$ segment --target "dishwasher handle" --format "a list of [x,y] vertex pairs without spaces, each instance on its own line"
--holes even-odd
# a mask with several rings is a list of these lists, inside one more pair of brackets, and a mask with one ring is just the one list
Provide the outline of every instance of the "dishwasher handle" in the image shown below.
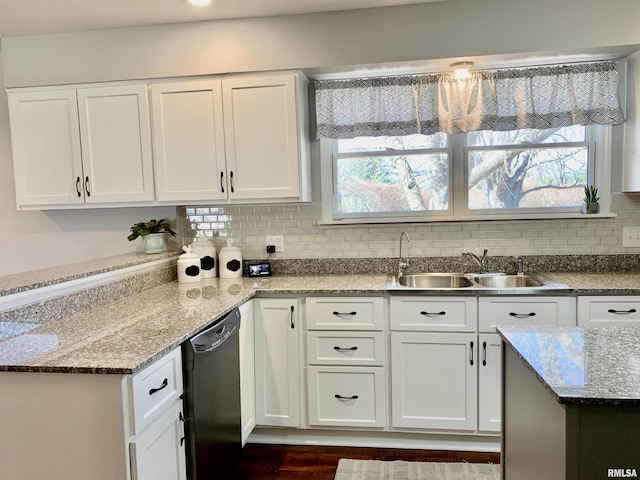
[[218,321],[212,326],[191,338],[190,343],[195,354],[207,353],[219,347],[239,329],[241,316],[238,308],[236,308]]

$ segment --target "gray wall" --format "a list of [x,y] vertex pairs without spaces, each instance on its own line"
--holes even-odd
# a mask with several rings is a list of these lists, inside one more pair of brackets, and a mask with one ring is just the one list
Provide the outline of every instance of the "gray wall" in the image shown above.
[[[4,66],[4,86],[0,80],[0,223],[4,227],[0,242],[0,275],[52,266],[133,251],[139,248],[139,243],[125,241],[129,227],[136,221],[157,216],[175,216],[175,210],[169,207],[49,212],[16,212],[7,105],[4,87],[29,86],[299,68],[316,72],[378,64],[390,67],[416,62],[438,69],[456,59],[484,56],[488,63],[497,55],[515,62],[529,62],[542,55],[619,50],[628,51],[640,44],[640,1],[631,0],[452,0],[446,2],[334,13],[196,23],[38,36],[3,38],[0,60]],[[388,232],[390,227],[372,226],[366,235]],[[628,210],[637,211],[637,204],[623,202]],[[617,232],[623,224],[605,225]],[[637,224],[637,220],[626,218],[626,222]],[[447,230],[459,227],[438,227]]]

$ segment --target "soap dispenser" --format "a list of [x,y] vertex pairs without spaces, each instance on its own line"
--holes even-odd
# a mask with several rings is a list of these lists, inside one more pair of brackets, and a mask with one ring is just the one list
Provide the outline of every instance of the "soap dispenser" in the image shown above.
[[184,253],[178,257],[177,264],[177,274],[179,283],[194,283],[200,281],[201,277],[200,260],[199,256],[191,252],[191,246],[183,246]]
[[211,278],[216,277],[217,257],[216,249],[213,243],[205,237],[204,232],[199,231],[194,242],[191,245],[191,252],[199,256],[201,273],[202,278]]
[[221,278],[237,278],[242,276],[242,254],[238,247],[233,246],[233,239],[226,239],[227,246],[221,248],[219,256],[219,273]]

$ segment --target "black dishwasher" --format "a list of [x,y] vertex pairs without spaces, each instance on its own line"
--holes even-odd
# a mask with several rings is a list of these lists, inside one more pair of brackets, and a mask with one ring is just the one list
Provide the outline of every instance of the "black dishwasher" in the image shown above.
[[239,341],[240,311],[236,308],[213,325],[195,336],[182,345],[182,353],[184,369],[184,398],[187,469],[188,480],[209,480],[233,478],[236,465],[241,453],[240,383],[239,362]]

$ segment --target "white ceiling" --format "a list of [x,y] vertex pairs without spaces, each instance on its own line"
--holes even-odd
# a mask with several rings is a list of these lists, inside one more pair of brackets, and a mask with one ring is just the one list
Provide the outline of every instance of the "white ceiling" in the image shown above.
[[242,18],[309,13],[422,3],[448,0],[212,0],[212,4],[206,7],[194,7],[189,5],[186,0],[0,0],[0,37],[67,32],[160,24],[178,23],[219,19]]

